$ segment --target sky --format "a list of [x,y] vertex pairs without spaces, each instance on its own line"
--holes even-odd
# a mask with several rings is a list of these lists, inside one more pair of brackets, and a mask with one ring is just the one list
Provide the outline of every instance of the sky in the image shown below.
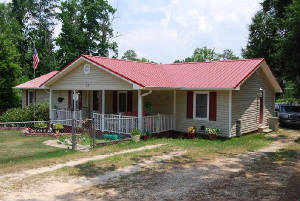
[[[118,10],[113,23],[113,27],[117,34],[117,36],[114,40],[119,44],[119,57],[121,57],[126,50],[131,49],[135,50],[139,57],[143,57],[156,62],[167,63],[171,63],[178,59],[181,60],[192,55],[195,48],[206,46],[210,48],[214,48],[216,52],[221,52],[225,49],[232,49],[235,54],[240,56],[242,47],[245,47],[248,37],[248,27],[251,22],[251,19],[260,8],[260,4],[261,0],[108,0],[111,5]],[[61,25],[59,23],[55,28],[55,37],[59,34]],[[0,2],[9,2],[9,0],[0,0]]]

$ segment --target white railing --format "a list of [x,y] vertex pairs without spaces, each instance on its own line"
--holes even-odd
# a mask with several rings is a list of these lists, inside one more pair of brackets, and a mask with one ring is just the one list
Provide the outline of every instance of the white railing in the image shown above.
[[[138,128],[138,117],[134,116],[129,116],[109,114],[105,114],[93,113],[93,117],[95,121],[95,126],[96,130],[101,130],[103,133],[104,131],[113,132],[127,134],[131,134],[132,130],[136,128]],[[157,114],[159,115],[145,116],[143,118],[143,128],[142,130],[149,133],[157,133],[166,131],[174,129],[173,115],[163,114]]]
[[172,130],[174,129],[174,119],[173,115],[167,114],[156,114],[158,115],[144,116],[143,119],[143,129],[145,132],[152,133],[157,133]]
[[[68,110],[64,110],[52,109],[51,112],[52,113],[51,115],[52,119],[50,120],[55,120],[53,121],[58,122],[64,125],[72,126],[73,112],[74,111]],[[76,120],[80,120],[79,126],[81,127],[82,117],[82,112],[80,109],[79,111],[75,111],[75,118]]]

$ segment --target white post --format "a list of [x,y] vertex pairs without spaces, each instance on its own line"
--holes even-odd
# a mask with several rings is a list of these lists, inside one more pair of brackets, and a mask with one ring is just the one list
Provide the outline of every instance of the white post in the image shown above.
[[228,135],[230,139],[231,137],[231,132],[232,116],[232,90],[230,90],[229,93],[229,97],[228,102],[229,100],[228,111],[229,109],[228,114]]
[[53,91],[54,90],[50,89],[49,100],[49,113],[50,123],[52,119],[53,121],[53,117],[52,112],[53,114],[52,107],[52,101]]
[[105,90],[102,90],[102,106],[101,104],[102,108],[101,110],[102,112],[101,116],[102,114],[102,121],[101,119],[102,123],[101,121],[102,127],[101,129],[103,133],[105,128],[104,126],[105,120],[104,122],[105,110]]
[[142,130],[142,119],[143,111],[143,107],[142,100],[143,102],[141,94],[141,90],[138,90],[138,129],[141,130]]
[[173,97],[173,121],[172,124],[173,122],[172,129],[175,130],[176,130],[176,90],[174,90]]

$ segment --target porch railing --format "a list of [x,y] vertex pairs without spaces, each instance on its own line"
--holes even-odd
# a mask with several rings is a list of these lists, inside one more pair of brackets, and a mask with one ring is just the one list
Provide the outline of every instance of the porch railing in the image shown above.
[[[93,117],[95,121],[95,129],[104,132],[106,131],[127,134],[132,134],[130,133],[134,130],[132,129],[138,128],[138,117],[133,116],[129,116],[109,114],[105,114],[93,113]],[[173,116],[174,115],[164,114],[157,114],[159,115],[144,116],[143,119],[143,128],[142,130],[149,133],[157,133],[166,131],[174,129]]]
[[[52,115],[51,113],[52,120],[56,120],[55,121],[60,123],[64,125],[72,126],[73,113],[74,112],[70,110],[66,110],[52,109],[51,111]],[[80,120],[78,126],[80,126],[81,128],[82,112],[80,109],[79,111],[75,111],[75,118],[76,120]]]

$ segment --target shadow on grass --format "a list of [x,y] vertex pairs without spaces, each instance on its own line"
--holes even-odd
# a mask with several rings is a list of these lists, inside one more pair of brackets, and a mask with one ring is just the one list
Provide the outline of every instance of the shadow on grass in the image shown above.
[[73,175],[80,176],[92,177],[103,174],[108,171],[112,171],[116,170],[116,166],[113,164],[109,165],[111,166],[103,167],[95,165],[92,161],[87,163],[75,166],[77,172],[72,174],[75,174]]

